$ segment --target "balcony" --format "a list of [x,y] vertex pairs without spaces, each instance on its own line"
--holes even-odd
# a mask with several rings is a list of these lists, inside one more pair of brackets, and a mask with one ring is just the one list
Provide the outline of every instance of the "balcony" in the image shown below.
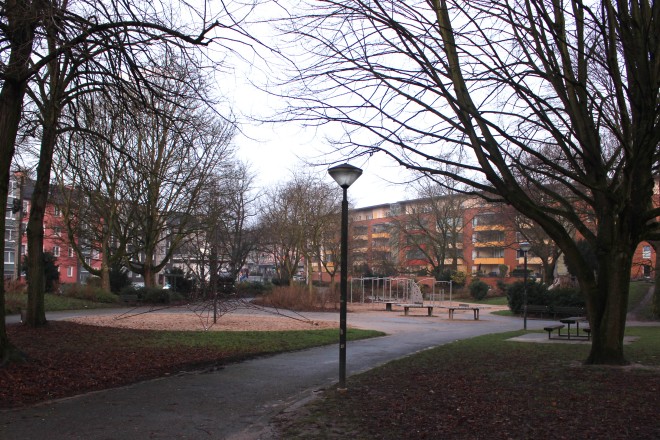
[[496,265],[505,264],[505,261],[503,257],[501,258],[488,257],[484,258],[485,257],[474,258],[473,264],[478,265],[480,264],[485,265]]
[[477,241],[473,243],[473,247],[478,248],[501,248],[505,247],[505,242],[503,241],[497,241],[481,242]]
[[480,225],[474,226],[474,231],[493,231],[495,230],[500,231],[504,231],[506,230],[506,226],[499,224],[495,225]]

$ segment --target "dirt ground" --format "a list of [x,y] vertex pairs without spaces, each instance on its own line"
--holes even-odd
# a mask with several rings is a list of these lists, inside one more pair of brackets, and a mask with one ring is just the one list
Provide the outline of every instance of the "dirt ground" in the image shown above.
[[[174,330],[197,331],[203,330],[216,331],[266,331],[289,330],[304,330],[326,328],[338,328],[338,321],[319,321],[308,319],[303,311],[299,316],[288,317],[256,314],[243,314],[239,311],[220,315],[215,324],[211,312],[196,313],[192,311],[171,313],[163,312],[128,313],[121,315],[95,316],[80,317],[68,319],[70,321],[83,324],[122,328],[154,330]],[[396,307],[394,312],[386,312],[384,304],[370,304],[350,303],[348,307],[348,313],[358,313],[381,314],[385,316],[390,316],[399,312],[403,315],[403,310]],[[421,314],[426,316],[426,309],[421,310],[412,309],[411,315]],[[433,315],[446,318],[446,313],[437,310]],[[329,311],[336,314],[338,319],[339,311]],[[495,306],[492,310],[499,309]]]
[[159,313],[143,313],[138,315],[82,317],[69,319],[69,321],[83,324],[110,327],[151,330],[218,331],[266,331],[289,330],[304,330],[324,328],[338,328],[338,324],[330,321],[314,321],[301,318],[291,318],[271,316],[231,314],[219,316],[216,323],[213,322],[213,316],[209,314],[197,314],[192,312],[184,313]]

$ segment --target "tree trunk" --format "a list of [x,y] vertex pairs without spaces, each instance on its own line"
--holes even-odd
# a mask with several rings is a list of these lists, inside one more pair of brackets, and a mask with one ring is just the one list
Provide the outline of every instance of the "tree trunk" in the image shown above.
[[[10,36],[9,41],[4,42],[10,46],[10,53],[4,69],[4,80],[0,94],[0,226],[4,230],[6,224],[5,219],[11,165],[15,149],[15,145],[28,78],[28,71],[30,58],[33,48],[35,22],[38,18],[38,11],[33,11],[31,2],[17,1],[9,3],[5,12],[7,31],[2,33]],[[18,353],[9,342],[6,332],[5,321],[5,298],[4,283],[0,283],[0,365],[12,359]],[[0,239],[0,247],[4,248],[5,242],[4,235]]]
[[28,250],[28,304],[25,324],[32,327],[38,327],[46,324],[44,299],[46,282],[45,278],[44,245],[44,217],[49,194],[50,182],[50,176],[54,146],[56,141],[57,111],[51,107],[45,116],[37,175],[31,201],[31,206],[27,228]]
[[552,285],[554,278],[554,271],[556,260],[553,259],[552,262],[548,259],[542,259],[543,275],[543,282],[548,286]]
[[625,330],[628,298],[629,294],[629,277],[632,259],[629,251],[617,249],[604,258],[599,258],[600,264],[597,282],[591,286],[581,285],[582,292],[586,292],[586,296],[592,339],[591,351],[586,361],[587,364],[599,364],[622,365],[627,364],[623,351],[623,338]]
[[649,243],[653,246],[655,253],[655,280],[653,297],[652,304],[652,308],[651,312],[654,319],[660,319],[660,256],[658,251],[660,251],[660,241],[653,241]]

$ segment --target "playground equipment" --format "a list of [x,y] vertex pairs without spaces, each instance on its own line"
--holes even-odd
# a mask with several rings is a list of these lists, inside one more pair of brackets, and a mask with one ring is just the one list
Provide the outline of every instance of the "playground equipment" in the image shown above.
[[452,281],[436,281],[432,278],[423,279],[418,282],[411,278],[393,277],[362,277],[360,278],[352,278],[350,282],[350,296],[349,301],[364,303],[367,301],[376,303],[389,302],[393,302],[408,303],[414,301],[419,303],[419,298],[423,298],[420,286],[424,281],[433,280],[431,287],[432,292],[428,294],[428,301],[431,305],[445,301],[445,292],[448,287],[450,306],[452,299]]

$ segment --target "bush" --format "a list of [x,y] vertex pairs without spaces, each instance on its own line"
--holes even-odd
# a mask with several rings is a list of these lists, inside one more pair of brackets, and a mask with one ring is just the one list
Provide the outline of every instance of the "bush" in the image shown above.
[[466,282],[467,277],[465,272],[459,271],[458,271],[451,275],[451,279],[452,283],[458,287],[464,286]]
[[[547,287],[534,281],[528,280],[527,285],[527,305],[550,305],[550,301],[548,293]],[[516,282],[509,285],[506,290],[507,299],[510,310],[514,313],[521,313],[524,300],[524,282]]]
[[585,301],[581,293],[578,289],[567,287],[563,288],[559,288],[548,291],[548,294],[551,306],[572,307],[586,307]]
[[480,300],[484,299],[487,295],[489,289],[489,285],[482,281],[478,279],[474,279],[470,284],[469,288],[471,296],[476,300]]
[[327,310],[329,309],[334,310],[338,309],[339,303],[339,289],[334,290],[327,288],[319,289],[315,289],[310,293],[307,286],[301,285],[293,285],[291,286],[277,286],[273,288],[271,292],[255,300],[254,303],[259,305],[301,311]]
[[239,283],[235,286],[237,293],[243,296],[247,296],[260,295],[270,291],[273,289],[273,285],[269,283],[253,282],[248,281]]
[[114,303],[118,302],[118,296],[106,291],[100,287],[88,284],[64,284],[61,286],[62,294],[69,297],[87,300],[102,303]]

